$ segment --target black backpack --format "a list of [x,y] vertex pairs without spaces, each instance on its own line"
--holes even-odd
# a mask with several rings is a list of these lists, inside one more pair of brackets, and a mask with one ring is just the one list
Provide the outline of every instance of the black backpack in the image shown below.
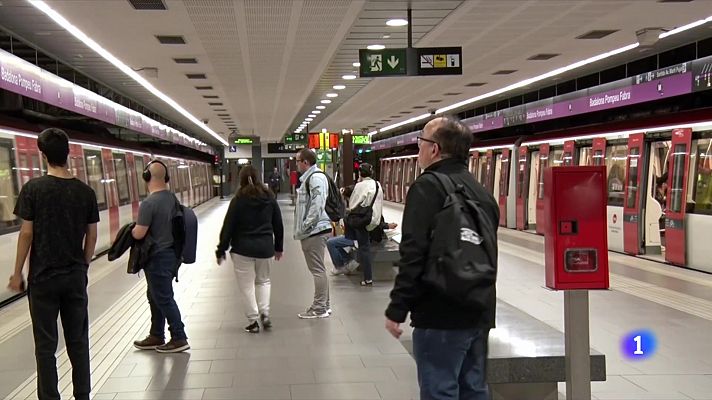
[[[326,201],[325,210],[331,221],[336,222],[340,221],[344,216],[345,206],[340,193],[335,183],[329,175],[320,170],[314,172],[312,175],[319,173],[323,174],[326,178],[328,182],[328,191]],[[308,195],[310,195],[310,188],[309,183],[307,180],[306,190]]]
[[478,202],[472,199],[462,184],[456,184],[446,175],[430,171],[426,171],[439,181],[446,193],[446,198],[442,207],[435,216],[435,224],[431,233],[431,242],[422,281],[453,302],[467,307],[483,311],[493,304],[496,298],[497,253],[496,232],[497,227],[488,219]]

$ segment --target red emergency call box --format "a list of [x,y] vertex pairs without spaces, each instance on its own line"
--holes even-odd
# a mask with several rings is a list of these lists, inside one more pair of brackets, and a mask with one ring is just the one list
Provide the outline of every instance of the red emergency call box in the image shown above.
[[605,166],[568,166],[546,168],[544,172],[544,215],[547,221],[545,233],[545,253],[546,287],[556,290],[599,289],[609,289],[608,249],[607,251],[606,173]]

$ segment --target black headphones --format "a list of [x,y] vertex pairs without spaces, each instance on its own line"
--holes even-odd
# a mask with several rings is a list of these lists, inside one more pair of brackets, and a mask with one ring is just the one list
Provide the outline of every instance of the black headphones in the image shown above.
[[142,174],[142,177],[145,182],[149,182],[151,179],[151,173],[149,169],[150,166],[155,163],[155,164],[159,164],[163,166],[166,172],[164,180],[167,184],[168,183],[170,179],[168,167],[167,168],[166,164],[159,160],[156,159],[151,161],[146,165],[144,170]]

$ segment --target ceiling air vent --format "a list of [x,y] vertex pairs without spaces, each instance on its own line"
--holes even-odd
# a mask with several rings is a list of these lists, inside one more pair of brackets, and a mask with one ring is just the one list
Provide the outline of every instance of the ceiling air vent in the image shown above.
[[223,106],[223,103],[221,102],[209,102],[208,104],[211,106]]
[[165,5],[162,0],[128,0],[132,7],[137,10],[166,10]]
[[511,74],[515,72],[517,72],[517,70],[501,70],[494,72],[493,75],[507,75]]
[[401,116],[399,115],[394,115],[390,116],[390,118],[398,118]]
[[531,56],[527,59],[529,60],[533,60],[540,61],[547,60],[551,59],[560,55],[561,54],[553,53],[542,53]]
[[203,95],[203,98],[210,99],[217,99],[220,97],[217,95]]
[[162,44],[186,44],[185,40],[183,36],[173,35],[156,35],[157,40]]
[[467,87],[478,87],[483,86],[487,83],[479,82],[472,82],[465,85]]
[[231,114],[226,114],[222,113],[224,114],[216,114],[220,117],[229,117],[230,115]]
[[192,73],[190,74],[186,74],[186,77],[189,79],[207,79],[206,75],[204,74]]
[[214,109],[214,111],[219,112],[223,112],[228,110],[223,108],[222,108],[220,109]]
[[427,108],[427,106],[414,106],[413,109],[422,109]]
[[196,86],[195,88],[198,90],[211,90],[214,88],[211,86]]
[[618,30],[593,30],[581,35],[576,37],[576,39],[600,39],[610,35],[616,32],[618,32]]
[[677,3],[690,2],[694,0],[658,0],[659,3]]
[[178,64],[197,64],[198,62],[199,61],[195,58],[173,58],[174,62]]
[[438,103],[442,101],[443,100],[433,99],[432,100],[428,100],[427,103]]
[[461,92],[448,92],[443,94],[445,95],[443,96],[454,96],[462,94]]

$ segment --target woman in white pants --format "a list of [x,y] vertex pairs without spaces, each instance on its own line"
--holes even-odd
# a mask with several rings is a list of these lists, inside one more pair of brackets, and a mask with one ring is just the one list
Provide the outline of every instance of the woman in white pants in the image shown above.
[[239,175],[240,186],[228,209],[220,235],[220,240],[216,252],[217,261],[220,265],[225,259],[225,253],[229,247],[233,264],[249,325],[244,330],[251,333],[260,333],[260,321],[263,329],[269,329],[273,326],[269,317],[270,307],[270,269],[271,259],[280,260],[283,252],[283,226],[280,209],[276,200],[269,190],[260,182],[257,171],[254,167],[248,165],[242,168]]

